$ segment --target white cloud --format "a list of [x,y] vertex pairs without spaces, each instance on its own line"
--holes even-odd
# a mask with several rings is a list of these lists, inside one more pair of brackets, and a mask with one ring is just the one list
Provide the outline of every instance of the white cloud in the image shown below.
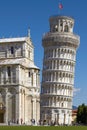
[[77,92],[81,90],[80,88],[74,88],[74,92]]
[[78,88],[74,88],[74,96],[77,95],[77,91],[78,92],[82,89]]

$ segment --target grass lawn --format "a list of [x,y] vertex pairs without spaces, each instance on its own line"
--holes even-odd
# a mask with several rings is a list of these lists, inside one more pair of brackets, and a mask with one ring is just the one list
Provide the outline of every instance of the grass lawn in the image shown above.
[[0,130],[87,130],[87,126],[32,126],[34,127],[30,126],[0,126]]

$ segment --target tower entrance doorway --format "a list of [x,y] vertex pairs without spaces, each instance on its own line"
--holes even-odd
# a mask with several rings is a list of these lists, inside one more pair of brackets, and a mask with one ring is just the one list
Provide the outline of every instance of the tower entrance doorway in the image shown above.
[[4,113],[0,113],[0,123],[4,123]]
[[0,105],[0,123],[4,123],[4,118],[5,108],[3,104],[1,102]]

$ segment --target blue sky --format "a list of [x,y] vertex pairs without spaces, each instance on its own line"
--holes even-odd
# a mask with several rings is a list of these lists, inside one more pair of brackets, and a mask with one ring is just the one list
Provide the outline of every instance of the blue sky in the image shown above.
[[[59,0],[8,0],[0,0],[0,38],[7,37],[18,37],[27,36],[27,31],[30,26],[31,31],[31,35],[33,43],[35,47],[35,64],[40,67],[40,68],[42,72],[42,64],[43,54],[42,41],[42,37],[44,33],[49,31],[49,17],[52,15],[56,15],[59,13],[58,10],[58,4]],[[63,7],[61,14],[62,15],[72,16],[75,20],[75,24],[74,31],[76,34],[80,35],[81,40],[80,42],[80,46],[77,52],[76,72],[75,73],[75,86],[77,89],[78,90],[74,96],[73,104],[76,105],[83,103],[87,104],[87,14],[86,16],[87,8],[87,0],[61,0],[59,1],[62,1]]]

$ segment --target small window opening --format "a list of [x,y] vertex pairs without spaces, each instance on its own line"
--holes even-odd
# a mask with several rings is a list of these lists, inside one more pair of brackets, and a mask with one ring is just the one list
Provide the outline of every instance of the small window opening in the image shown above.
[[30,71],[28,74],[29,78],[31,75]]
[[7,67],[7,70],[8,76],[11,76],[11,68],[9,67]]
[[64,32],[68,32],[68,25],[66,25],[64,31]]
[[11,54],[14,54],[14,49],[12,45],[11,50]]

